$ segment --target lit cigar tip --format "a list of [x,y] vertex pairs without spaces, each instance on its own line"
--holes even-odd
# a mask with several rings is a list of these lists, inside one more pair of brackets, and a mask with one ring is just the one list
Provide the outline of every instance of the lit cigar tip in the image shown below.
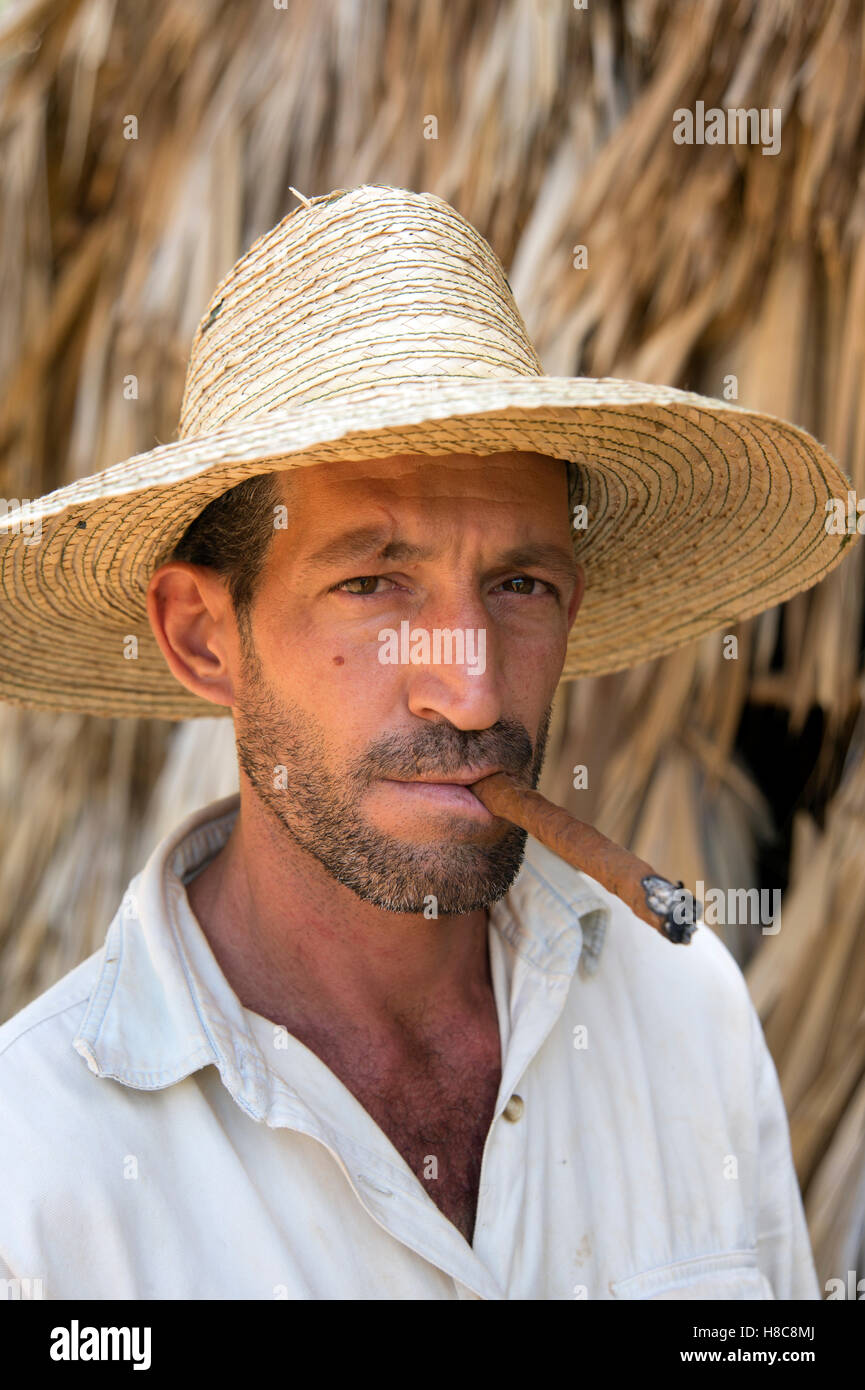
[[676,884],[656,875],[642,877],[641,884],[645,893],[647,907],[661,919],[660,931],[672,942],[678,944],[688,944],[697,928],[703,907],[684,886],[681,880]]

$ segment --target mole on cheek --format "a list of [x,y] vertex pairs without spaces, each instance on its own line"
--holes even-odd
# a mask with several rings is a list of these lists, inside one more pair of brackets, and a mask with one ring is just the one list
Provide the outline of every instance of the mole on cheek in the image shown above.
[[344,664],[345,659],[342,655],[337,655],[333,657],[334,664],[339,665]]

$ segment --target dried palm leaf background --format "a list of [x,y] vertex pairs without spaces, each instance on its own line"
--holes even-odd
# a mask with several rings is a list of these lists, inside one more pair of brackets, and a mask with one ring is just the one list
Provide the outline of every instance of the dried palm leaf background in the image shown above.
[[[722,395],[728,374],[738,377],[739,402],[789,417],[821,437],[865,493],[865,42],[859,0],[589,3],[489,0],[273,4],[271,0],[42,0],[5,9],[0,24],[0,205],[3,315],[0,319],[0,490],[28,499],[174,437],[189,342],[214,285],[251,241],[296,205],[289,184],[308,196],[368,181],[432,190],[452,202],[486,235],[502,258],[548,373],[632,376]],[[822,586],[737,628],[738,659],[725,660],[722,633],[634,671],[561,687],[542,789],[690,886],[784,888],[780,931],[764,935],[759,925],[717,926],[745,969],[782,1081],[821,1281],[865,1268],[865,723],[861,661],[863,545]],[[157,839],[189,811],[236,786],[231,722],[208,719],[177,725],[44,714],[0,707],[0,943],[4,1018],[101,944],[125,886]],[[677,146],[672,111],[697,103],[782,109],[782,153],[766,157],[757,146]],[[589,767],[589,788],[573,790],[574,765]],[[124,139],[126,116],[138,117],[138,139]],[[588,268],[574,268],[574,246],[586,245]]]

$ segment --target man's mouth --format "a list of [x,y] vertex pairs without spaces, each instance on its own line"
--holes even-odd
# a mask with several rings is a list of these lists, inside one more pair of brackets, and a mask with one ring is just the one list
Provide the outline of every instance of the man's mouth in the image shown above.
[[398,789],[400,793],[420,805],[424,804],[457,811],[485,823],[495,819],[482,803],[469,789],[471,784],[502,769],[498,767],[467,769],[455,774],[430,774],[410,779],[386,778],[384,782]]
[[452,775],[433,773],[408,779],[393,779],[393,780],[440,785],[458,785],[467,786],[503,769],[497,765],[486,767],[470,768]]

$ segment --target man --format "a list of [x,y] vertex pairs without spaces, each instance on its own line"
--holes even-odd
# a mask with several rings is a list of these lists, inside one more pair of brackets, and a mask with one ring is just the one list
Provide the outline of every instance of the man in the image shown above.
[[197,812],[161,842],[127,891],[102,949],[0,1028],[0,1257],[7,1280],[39,1280],[49,1298],[819,1298],[776,1074],[738,966],[708,927],[684,951],[658,937],[610,892],[488,812],[468,788],[498,768],[536,785],[558,679],[642,660],[816,582],[841,556],[822,524],[823,497],[847,481],[818,444],[792,426],[664,388],[544,378],[497,261],[474,229],[434,196],[367,185],[305,204],[253,247],[221,283],[193,344],[178,440],[42,500],[40,546],[24,546],[8,524],[2,557],[9,611],[37,612],[0,671],[0,695],[34,705],[175,717],[223,710],[234,717],[240,793]]

